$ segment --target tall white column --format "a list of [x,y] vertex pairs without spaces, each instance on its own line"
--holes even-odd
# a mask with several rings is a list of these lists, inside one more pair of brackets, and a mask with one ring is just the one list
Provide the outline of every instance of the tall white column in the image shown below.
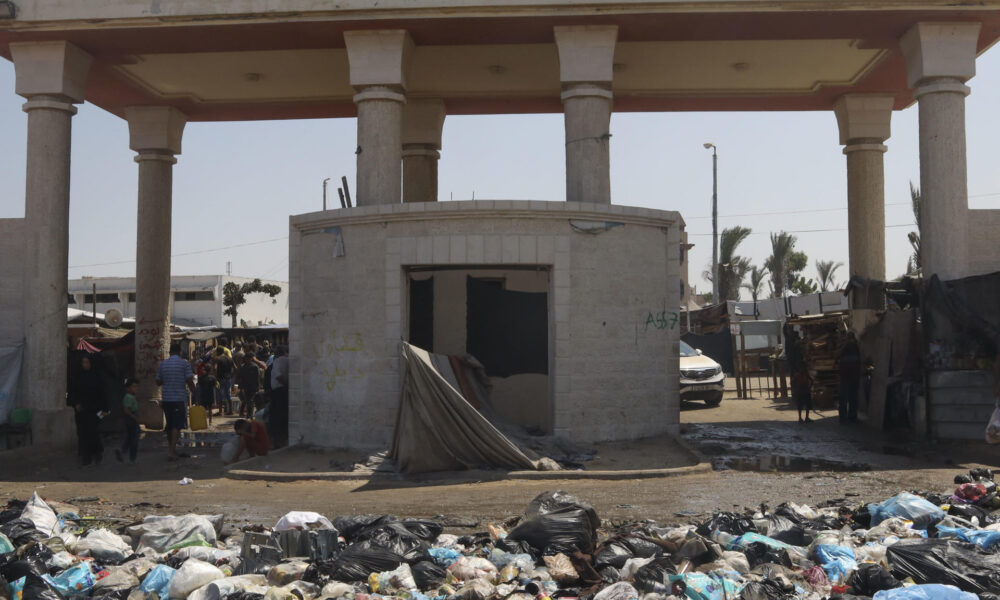
[[403,110],[402,134],[403,188],[403,202],[430,202],[438,200],[438,166],[440,155],[442,132],[446,113],[444,103],[440,100],[408,101]]
[[565,113],[567,201],[610,203],[610,121],[613,97],[611,87],[613,76],[613,61],[617,35],[617,26],[571,26],[553,28],[560,61],[560,75],[563,91],[561,96]]
[[[159,422],[159,413],[150,413],[147,402],[160,396],[159,388],[154,381],[158,363],[167,357],[169,348],[172,206],[172,169],[181,150],[181,139],[186,120],[185,115],[175,108],[158,106],[150,107],[126,107],[130,138],[130,148],[137,153],[135,160],[138,164],[138,208],[137,212],[135,373],[139,381],[140,416],[145,423],[151,414]],[[147,422],[151,426],[160,423]]]
[[28,99],[22,108],[28,114],[27,137],[25,219],[28,235],[25,256],[25,327],[26,339],[23,387],[27,406],[33,409],[33,435],[36,443],[70,444],[74,441],[72,411],[66,408],[67,298],[71,142],[71,118],[78,111],[73,104],[83,102],[85,85],[92,58],[74,45],[60,41],[47,42],[16,42],[9,44],[16,74],[16,93]]
[[875,94],[848,94],[838,99],[834,107],[847,164],[848,217],[849,233],[849,271],[851,275],[881,281],[885,281],[885,215],[883,155],[888,148],[883,144],[890,136],[890,123],[894,100],[893,95]]
[[413,44],[406,30],[375,30],[371,31],[349,31],[344,33],[350,68],[350,82],[357,92],[354,98],[358,113],[357,175],[356,190],[357,205],[392,204],[401,202],[402,152],[402,120],[403,106],[406,102],[406,71]]
[[970,90],[964,83],[975,74],[975,60],[981,24],[972,22],[929,22],[917,24],[903,35],[899,43],[906,59],[908,83],[919,103],[920,180],[921,190],[921,263],[923,277],[928,278],[935,274],[945,281],[968,275],[966,228],[968,205],[965,124],[965,99]]

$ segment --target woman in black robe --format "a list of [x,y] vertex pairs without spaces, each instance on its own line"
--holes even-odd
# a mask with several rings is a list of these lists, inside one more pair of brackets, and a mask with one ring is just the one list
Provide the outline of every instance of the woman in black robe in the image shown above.
[[78,440],[78,451],[84,466],[94,462],[99,465],[103,457],[103,446],[100,435],[100,418],[98,413],[107,409],[103,391],[103,383],[100,376],[94,368],[90,356],[83,356],[81,360],[81,369],[74,378],[69,390],[68,403],[74,410]]

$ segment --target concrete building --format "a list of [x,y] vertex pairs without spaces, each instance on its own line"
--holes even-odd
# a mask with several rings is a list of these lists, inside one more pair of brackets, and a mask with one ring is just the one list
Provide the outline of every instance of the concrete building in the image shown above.
[[[86,100],[128,121],[139,173],[136,308],[140,369],[150,370],[165,351],[170,291],[170,219],[172,171],[186,121],[357,117],[357,207],[293,217],[289,228],[292,440],[331,445],[386,445],[400,370],[396,341],[438,331],[410,318],[416,308],[434,315],[463,301],[460,273],[466,274],[465,300],[481,283],[494,292],[544,294],[544,310],[534,316],[547,328],[529,350],[544,357],[545,382],[502,382],[511,389],[530,389],[530,406],[510,406],[511,413],[531,413],[534,426],[579,439],[617,439],[677,430],[676,329],[671,326],[679,303],[680,214],[615,206],[609,176],[611,111],[816,110],[831,112],[830,143],[844,145],[850,232],[850,275],[885,279],[883,160],[892,112],[919,103],[924,274],[950,279],[998,269],[1000,258],[991,248],[1000,221],[994,212],[970,211],[967,205],[964,101],[977,56],[1000,38],[1000,0],[964,4],[938,0],[807,3],[796,0],[617,0],[612,2],[492,0],[345,0],[334,5],[308,0],[196,0],[168,3],[151,0],[7,0],[0,7],[0,55],[12,61],[28,118],[25,218],[0,221],[0,256],[23,253],[27,260],[0,266],[0,321],[25,325],[0,329],[5,345],[27,338],[22,403],[35,408],[38,440],[66,439],[71,424],[62,403],[66,374],[48,358],[63,351],[65,330],[70,134],[75,105]],[[447,114],[564,113],[567,202],[437,203],[437,162],[448,158],[440,134]],[[432,338],[434,347],[460,348],[462,332]],[[480,336],[467,317],[465,340]],[[540,375],[537,362],[516,375]],[[522,300],[508,294],[503,310]]]
[[[176,276],[170,277],[170,322],[176,325],[189,326],[213,326],[230,327],[232,322],[231,317],[224,314],[223,287],[230,282],[240,285],[251,282],[252,278],[218,275]],[[123,277],[86,277],[68,281],[68,302],[70,307],[91,311],[93,306],[93,289],[96,284],[97,313],[105,313],[112,308],[119,310],[125,318],[136,317],[136,279]],[[238,309],[238,324],[243,320],[249,327],[271,323],[288,324],[288,282],[262,281],[280,286],[283,292],[273,298],[263,294],[251,294],[246,297],[247,302]]]

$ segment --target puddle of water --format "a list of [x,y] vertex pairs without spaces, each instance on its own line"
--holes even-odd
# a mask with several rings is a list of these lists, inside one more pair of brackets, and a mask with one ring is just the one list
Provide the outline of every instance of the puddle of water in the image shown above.
[[862,463],[854,463],[796,456],[780,455],[762,455],[758,456],[727,456],[717,457],[712,460],[713,468],[717,470],[729,470],[763,472],[801,472],[824,471],[853,472],[868,471],[872,470],[870,465]]

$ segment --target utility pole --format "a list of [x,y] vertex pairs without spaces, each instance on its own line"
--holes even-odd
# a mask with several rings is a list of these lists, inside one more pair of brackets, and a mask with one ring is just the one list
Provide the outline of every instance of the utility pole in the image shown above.
[[704,148],[712,150],[713,168],[712,220],[713,235],[712,262],[711,270],[712,276],[712,292],[713,304],[718,304],[720,300],[718,283],[719,275],[718,252],[717,193],[717,147],[712,143],[705,143]]

